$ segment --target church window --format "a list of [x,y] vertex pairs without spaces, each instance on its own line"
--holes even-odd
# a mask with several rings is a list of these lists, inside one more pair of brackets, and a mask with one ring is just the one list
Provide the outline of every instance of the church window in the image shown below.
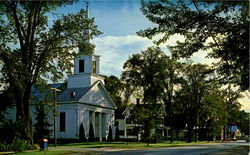
[[66,123],[66,113],[65,112],[61,112],[60,115],[60,131],[63,132],[65,131]]
[[79,72],[84,72],[84,60],[79,60]]
[[74,98],[76,96],[76,92],[74,91],[72,92],[71,93],[71,98]]
[[93,61],[92,66],[92,71],[95,75],[96,73],[96,61]]

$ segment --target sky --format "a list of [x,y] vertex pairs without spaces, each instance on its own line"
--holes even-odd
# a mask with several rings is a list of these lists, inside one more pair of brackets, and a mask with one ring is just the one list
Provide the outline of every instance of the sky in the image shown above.
[[[133,54],[138,53],[143,50],[148,49],[146,48],[154,45],[152,41],[146,38],[143,38],[136,35],[136,32],[140,30],[156,26],[147,19],[142,13],[140,9],[141,5],[139,0],[88,0],[88,6],[89,16],[95,19],[95,24],[98,28],[103,34],[99,36],[94,38],[91,42],[96,46],[95,50],[95,54],[101,55],[100,66],[100,73],[104,75],[114,75],[120,77],[123,69],[123,65],[126,60]],[[72,5],[65,6],[58,9],[55,16],[50,16],[48,20],[53,20],[59,17],[61,14],[76,13],[81,9],[86,9],[86,1],[80,0],[80,1]],[[205,58],[207,52],[198,52],[200,53],[195,53],[191,59],[195,62],[204,63],[210,64],[217,60]],[[161,45],[161,48],[164,49],[166,54],[169,54],[168,50],[165,46],[167,43],[172,45],[178,40],[183,40],[182,36],[175,35],[169,39],[169,41],[165,44]],[[246,94],[242,94],[246,97],[240,100],[243,104],[243,108],[250,112],[250,104],[246,104],[250,102],[250,99]]]

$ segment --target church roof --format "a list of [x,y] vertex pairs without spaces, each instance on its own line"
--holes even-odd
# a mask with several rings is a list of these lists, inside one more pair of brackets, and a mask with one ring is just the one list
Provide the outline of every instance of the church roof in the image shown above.
[[[108,94],[104,86],[101,81],[96,81],[95,83],[91,85],[91,87],[71,88],[67,88],[67,83],[63,83],[49,84],[48,85],[41,88],[37,86],[32,87],[32,100],[33,102],[37,102],[45,100],[50,101],[48,102],[54,101],[54,91],[50,88],[56,88],[60,90],[57,94],[57,103],[77,102],[91,105],[104,107],[107,108],[116,109],[116,106]],[[96,92],[96,89],[100,90],[98,95],[98,91]],[[97,93],[95,98],[93,93],[95,93]],[[110,105],[106,104],[104,104],[108,102],[110,103]],[[106,98],[106,99],[103,98],[107,97]],[[100,98],[97,97],[102,97]]]
[[57,102],[73,101],[77,101],[86,93],[87,93],[90,88],[91,87],[84,87],[82,88],[69,88],[65,90],[60,93],[59,94],[57,97]]

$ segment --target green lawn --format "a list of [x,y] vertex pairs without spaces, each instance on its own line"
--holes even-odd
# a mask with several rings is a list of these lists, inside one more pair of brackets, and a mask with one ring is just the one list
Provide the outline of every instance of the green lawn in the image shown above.
[[[174,141],[174,143],[170,144],[169,141],[164,141],[160,143],[150,144],[148,147],[146,143],[128,142],[93,142],[75,143],[61,144],[57,145],[57,147],[78,148],[101,148],[105,147],[114,148],[138,148],[140,149],[145,148],[143,149],[150,148],[157,148],[166,147],[181,146],[185,146],[197,144],[204,144],[209,142],[197,142],[187,143],[183,141]],[[50,146],[50,147],[54,147],[53,146],[52,144],[48,146]]]
[[[20,155],[62,155],[76,153],[80,153],[75,151],[59,150],[49,150],[47,151],[30,151],[15,153],[13,154]],[[86,155],[84,154],[89,155],[95,155],[98,153],[90,152],[81,152],[81,155]]]
[[24,155],[58,155],[69,154],[74,153],[73,151],[59,150],[49,150],[47,151],[29,151],[14,153],[7,153],[9,154]]

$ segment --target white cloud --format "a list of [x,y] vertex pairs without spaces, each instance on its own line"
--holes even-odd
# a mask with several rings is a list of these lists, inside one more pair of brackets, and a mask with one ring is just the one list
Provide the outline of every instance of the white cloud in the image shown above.
[[108,75],[115,75],[119,77],[121,74],[123,65],[130,55],[137,53],[138,53],[142,50],[144,50],[148,47],[153,45],[152,41],[148,39],[140,37],[136,35],[128,35],[126,36],[108,36],[94,39],[93,42],[96,46],[96,54],[102,55],[101,56],[101,71],[100,69],[101,74]]
[[[115,75],[119,77],[121,74],[123,65],[130,55],[137,53],[138,53],[142,50],[145,50],[147,47],[154,46],[153,42],[151,40],[137,36],[138,35],[128,35],[126,36],[105,36],[97,38],[94,39],[93,42],[96,46],[96,54],[102,55],[101,56],[101,70],[101,74],[108,75]],[[198,52],[194,54],[191,58],[194,62],[201,63],[212,64],[212,62],[215,62],[215,59],[209,59],[205,58],[207,52],[201,51],[203,52]],[[177,40],[182,41],[184,40],[184,37],[180,35],[175,35],[171,37],[170,37],[168,41],[165,43],[160,45],[161,49],[164,50],[167,55],[169,55],[169,50],[165,47],[168,45],[175,45]],[[156,40],[162,37],[161,35],[154,37]]]
[[241,109],[247,111],[245,112],[250,112],[250,93],[247,89],[246,91],[242,93],[243,96],[244,97],[237,100],[241,103],[242,106]]

